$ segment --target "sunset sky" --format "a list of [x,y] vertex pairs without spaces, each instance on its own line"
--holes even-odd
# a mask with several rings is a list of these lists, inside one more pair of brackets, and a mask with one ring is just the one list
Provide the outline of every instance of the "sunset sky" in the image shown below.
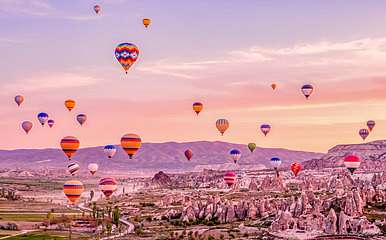
[[[239,143],[255,142],[262,147],[274,147],[325,152],[336,144],[362,142],[357,130],[364,128],[367,120],[372,119],[378,123],[367,140],[385,139],[386,132],[386,1],[372,0],[332,1],[238,0],[153,1],[113,0],[98,1],[78,0],[0,0],[0,72],[1,130],[0,149],[59,147],[60,138],[69,135],[78,136],[82,147],[119,143],[120,137],[126,133],[138,133],[144,142],[218,140]],[[114,56],[114,48],[121,42],[135,43],[140,50],[139,59],[126,76]],[[40,112],[46,112],[57,122],[53,129],[39,126],[36,115]],[[214,124],[219,117],[230,120],[230,127],[222,138]],[[314,85],[316,91],[307,101],[300,91],[301,86],[307,83]],[[64,108],[64,101],[67,97],[77,100],[77,107],[70,113]],[[33,121],[35,125],[28,136],[19,126],[23,120]],[[194,101],[201,101],[205,106],[198,118],[190,107]],[[265,138],[258,128],[264,122],[272,125],[272,132]],[[81,128],[74,118],[79,113],[88,114],[88,122]],[[19,109],[13,99],[16,94],[22,94],[27,99]],[[142,24],[142,17],[152,18],[153,23],[146,30]],[[102,10],[98,16],[93,12],[94,4],[101,4]],[[273,92],[269,85],[274,82],[278,84],[277,90]]]

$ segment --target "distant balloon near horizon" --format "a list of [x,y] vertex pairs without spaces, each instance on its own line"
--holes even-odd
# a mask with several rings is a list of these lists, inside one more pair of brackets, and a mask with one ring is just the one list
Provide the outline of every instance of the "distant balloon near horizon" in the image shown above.
[[256,143],[248,143],[248,145],[247,145],[249,150],[250,150],[251,153],[253,153],[257,146],[256,147]]
[[151,23],[151,19],[149,18],[144,18],[142,21],[144,26],[146,27],[144,28],[148,28],[148,27]]
[[237,161],[239,161],[241,157],[241,153],[240,150],[236,149],[232,149],[229,153],[231,157],[231,158],[234,162],[236,165]]
[[203,104],[200,102],[194,102],[192,107],[194,111],[198,116],[199,114],[202,110],[203,108]]
[[67,136],[63,138],[62,137],[60,144],[63,151],[68,158],[68,160],[72,160],[70,159],[74,156],[80,145],[80,143],[78,139],[76,137],[72,136]]
[[236,180],[236,173],[234,172],[228,172],[224,174],[224,182],[229,186],[227,187],[231,187],[233,184],[234,186],[234,184]]
[[82,196],[80,195],[84,192],[84,188],[83,183],[77,180],[71,180],[65,182],[63,187],[63,191],[65,195],[72,204],[73,204]]
[[271,87],[274,91],[277,87],[277,84],[276,83],[272,83],[271,86]]
[[20,106],[24,101],[24,97],[21,95],[16,95],[14,99],[14,100],[17,104],[19,106],[20,108]]
[[225,132],[229,127],[229,121],[226,119],[218,119],[216,122],[216,127],[221,134],[223,137],[223,135]]
[[94,163],[90,163],[88,166],[88,169],[91,174],[94,175],[97,171],[99,167],[98,164]]
[[370,132],[372,131],[376,124],[374,120],[370,120],[368,121],[367,122],[367,126]]
[[190,161],[193,156],[193,151],[191,149],[187,149],[184,153],[184,154],[188,161]]
[[80,169],[80,165],[77,163],[72,163],[68,164],[68,169],[69,173],[73,176],[77,174],[78,173]]
[[67,108],[69,112],[70,110],[71,112],[72,108],[73,110],[76,104],[75,100],[69,99],[65,100],[65,104],[64,102],[66,108]]
[[282,163],[281,159],[277,157],[272,157],[270,161],[270,163],[274,170],[277,170],[280,166]]
[[29,121],[23,121],[21,125],[26,134],[28,134],[31,129],[32,129],[33,125],[33,123]]
[[49,117],[49,115],[47,113],[43,112],[39,113],[37,116],[38,120],[43,127],[47,121]]
[[99,190],[104,194],[106,198],[108,198],[117,190],[117,186],[118,182],[112,177],[108,177],[100,179],[99,184]]
[[110,159],[115,155],[117,150],[115,146],[113,145],[106,145],[104,148],[104,152],[106,156]]
[[300,163],[296,162],[295,162],[293,163],[292,163],[290,168],[293,173],[295,177],[299,174],[302,168]]
[[134,154],[138,151],[141,146],[142,142],[141,138],[136,134],[134,134],[130,133],[125,135],[121,138],[121,145],[123,149],[129,157],[129,159],[132,159]]
[[350,154],[352,155],[347,155],[344,159],[344,163],[345,167],[349,170],[352,175],[358,167],[359,169],[360,163],[361,165],[361,160],[358,156],[354,155]]
[[271,130],[271,126],[268,124],[262,124],[261,126],[260,124],[260,128],[261,132],[265,135],[263,136],[267,136],[267,135],[270,131]]
[[301,90],[303,94],[306,98],[307,99],[311,96],[314,90],[314,87],[310,84],[306,84],[302,86]]
[[51,128],[54,126],[55,122],[53,119],[50,119],[47,121],[47,125]]
[[101,9],[101,6],[97,4],[96,5],[95,4],[93,8],[96,14],[100,14],[99,13]]
[[368,137],[369,133],[369,130],[364,128],[362,129],[360,129],[358,133],[359,133],[359,134],[363,140],[364,142],[367,137]]
[[135,45],[131,43],[121,43],[116,47],[115,52],[115,56],[118,61],[121,65],[127,74],[128,71],[133,64],[137,61],[139,54],[139,50],[136,45]]
[[78,122],[82,127],[83,125],[86,121],[87,119],[87,115],[85,114],[78,114],[76,118]]

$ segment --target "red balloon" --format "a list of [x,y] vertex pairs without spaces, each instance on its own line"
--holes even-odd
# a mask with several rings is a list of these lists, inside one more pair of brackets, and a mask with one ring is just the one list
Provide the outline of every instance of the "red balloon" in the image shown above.
[[231,186],[235,183],[236,179],[236,175],[235,172],[227,172],[226,174],[225,172],[224,179],[225,183],[230,187]]
[[294,173],[295,177],[296,177],[301,170],[302,168],[300,164],[301,163],[294,162],[291,166],[291,171]]
[[187,149],[184,153],[184,154],[188,161],[189,160],[193,157],[193,151],[191,149]]

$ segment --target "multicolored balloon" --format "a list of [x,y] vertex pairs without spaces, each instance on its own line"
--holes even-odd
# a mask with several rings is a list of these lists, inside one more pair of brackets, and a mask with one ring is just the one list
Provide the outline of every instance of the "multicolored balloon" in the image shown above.
[[108,199],[117,189],[117,182],[114,178],[110,177],[108,177],[100,179],[99,184],[99,189]]
[[33,126],[33,123],[29,121],[23,121],[21,125],[23,129],[26,133],[27,135],[32,128]]
[[196,113],[197,115],[201,112],[203,108],[203,104],[199,102],[195,102],[194,104],[193,102],[193,109]]
[[71,159],[71,157],[75,155],[76,152],[79,147],[80,143],[78,139],[76,137],[72,136],[66,136],[61,140],[60,144],[63,151],[70,161]]
[[277,86],[274,82],[273,84],[272,82],[271,87],[274,91],[275,90]]
[[68,164],[68,169],[69,173],[73,176],[77,174],[78,173],[80,169],[80,165],[77,163],[72,163]]
[[106,156],[110,159],[114,156],[117,150],[115,146],[113,145],[106,145],[104,148],[104,152]]
[[128,71],[131,66],[137,61],[139,54],[139,49],[134,44],[130,43],[122,43],[117,46],[115,50],[115,54],[116,58],[118,61],[122,66],[126,73],[126,75]]
[[295,162],[293,163],[292,163],[290,168],[293,173],[295,176],[296,177],[301,170],[302,168],[300,164],[300,163]]
[[277,157],[272,157],[270,161],[271,165],[274,169],[275,170],[277,170],[280,166],[282,163],[281,159]]
[[121,139],[121,145],[124,151],[126,152],[130,159],[132,159],[133,155],[138,151],[141,146],[141,139],[138,135],[134,134],[125,134]]
[[76,104],[75,100],[70,99],[66,99],[68,100],[65,100],[65,107],[70,111],[74,108]]
[[227,187],[231,187],[234,184],[236,180],[236,176],[235,172],[228,172],[224,174],[224,182],[229,186]]
[[310,84],[305,84],[307,85],[303,85],[301,89],[301,90],[303,94],[306,98],[307,100],[313,92],[314,91],[314,87]]
[[241,152],[237,149],[232,149],[229,153],[231,157],[231,159],[235,162],[233,163],[237,163],[237,162],[241,157]]
[[270,131],[271,130],[271,126],[268,124],[262,124],[260,127],[261,132],[266,136]]
[[360,129],[358,133],[359,133],[359,134],[363,140],[363,141],[367,138],[369,134],[369,130],[364,128],[362,129]]
[[187,149],[184,153],[184,154],[188,161],[189,160],[190,161],[193,156],[193,151],[191,149]]
[[229,127],[229,121],[226,119],[218,119],[216,122],[216,127],[221,134],[222,136],[225,132]]
[[90,163],[88,166],[88,169],[91,174],[94,175],[97,171],[99,167],[98,164],[94,163]]
[[94,8],[95,13],[98,14],[99,14],[99,13],[101,9],[100,5],[95,5]]
[[47,113],[43,112],[39,113],[37,116],[38,120],[41,124],[43,127],[44,125],[47,121],[49,117]]
[[344,163],[345,167],[349,170],[352,175],[356,169],[359,168],[360,164],[361,164],[361,160],[358,156],[354,155],[347,155],[344,159]]
[[252,154],[252,151],[253,153],[256,148],[257,147],[255,143],[248,143],[248,147]]
[[145,27],[146,29],[151,23],[151,19],[147,18],[144,18],[143,20],[143,24]]
[[69,180],[71,181],[66,181],[64,184],[63,191],[65,195],[72,204],[74,204],[81,196],[84,190],[84,186],[83,185],[80,181],[76,180]]
[[47,122],[47,124],[51,129],[54,125],[55,121],[51,119],[50,118]]
[[23,103],[24,99],[25,98],[21,95],[16,95],[14,99],[18,106],[19,106]]
[[372,131],[376,124],[374,120],[370,120],[368,121],[367,122],[367,126],[370,132]]
[[87,119],[87,115],[85,114],[78,114],[76,118],[78,122],[82,127],[83,125],[86,121]]

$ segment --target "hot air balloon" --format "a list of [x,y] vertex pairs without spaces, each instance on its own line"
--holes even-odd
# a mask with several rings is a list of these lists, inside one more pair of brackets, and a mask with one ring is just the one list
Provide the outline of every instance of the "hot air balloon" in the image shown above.
[[71,181],[66,181],[64,184],[63,191],[66,196],[71,203],[74,204],[81,196],[84,190],[83,184],[79,181],[75,180],[69,180]]
[[122,66],[126,73],[126,75],[128,71],[131,66],[137,61],[139,54],[139,50],[134,44],[130,43],[122,43],[117,46],[115,50],[115,54],[116,58],[118,61]]
[[130,159],[132,159],[133,156],[138,150],[141,146],[141,139],[138,135],[134,134],[125,134],[121,139],[121,145],[124,151],[126,152]]
[[225,183],[229,186],[227,187],[230,187],[235,183],[236,179],[236,174],[233,172],[228,172],[224,174],[224,179]]
[[275,170],[277,170],[281,164],[282,162],[280,158],[276,157],[272,157],[270,161],[271,165],[274,169]]
[[359,132],[359,134],[363,140],[365,140],[369,134],[369,130],[367,129],[360,129]]
[[71,163],[69,164],[68,165],[68,170],[72,176],[76,175],[79,172],[80,168],[79,164],[77,163]]
[[70,161],[71,159],[71,158],[76,152],[79,147],[80,143],[78,139],[76,137],[72,136],[66,136],[61,140],[60,144],[63,151]]
[[313,93],[314,87],[310,84],[305,84],[307,85],[303,85],[301,89],[302,92],[306,98],[307,100],[312,93]]
[[75,101],[71,99],[67,99],[66,101],[65,99],[65,107],[70,111],[75,107],[76,103]]
[[291,164],[291,170],[295,176],[296,177],[301,170],[302,167],[301,167],[300,163],[295,162]]
[[191,149],[187,149],[184,153],[184,154],[188,161],[189,160],[193,157],[193,151]]
[[216,122],[216,126],[218,130],[221,134],[222,136],[229,127],[229,123],[228,120],[224,119],[218,119]]
[[95,5],[94,8],[95,13],[98,14],[99,14],[99,13],[101,9],[100,5]]
[[108,198],[116,191],[117,187],[117,182],[114,178],[110,177],[108,177],[100,179],[99,184],[99,190]]
[[271,130],[271,126],[268,124],[262,124],[260,127],[261,132],[266,136],[270,131]]
[[235,164],[241,157],[241,152],[237,149],[232,149],[229,153],[231,157],[231,158],[234,162]]
[[32,128],[33,126],[33,123],[29,121],[23,121],[21,125],[23,129],[26,133],[27,135]]
[[51,129],[53,127],[55,122],[53,121],[55,120],[49,119],[47,122],[48,125]]
[[78,114],[76,118],[80,125],[83,126],[83,125],[86,121],[87,119],[87,115],[83,114]]
[[272,82],[271,87],[274,91],[275,90],[277,86],[274,82],[273,84]]
[[98,164],[94,163],[90,163],[88,166],[88,169],[92,175],[94,175],[98,169],[98,167],[99,169]]
[[106,145],[104,148],[104,152],[108,158],[112,158],[115,155],[116,151],[117,151],[115,146],[113,145]]
[[347,155],[344,159],[344,163],[345,167],[349,170],[352,175],[356,169],[360,166],[361,160],[358,156],[352,155]]
[[195,102],[194,104],[193,102],[193,109],[196,113],[197,115],[201,112],[203,108],[203,104],[199,102]]
[[254,143],[250,143],[249,142],[248,147],[251,152],[252,153],[256,148],[256,144]]
[[375,126],[375,124],[376,124],[374,120],[370,120],[368,121],[367,122],[367,126],[370,132],[372,131]]
[[43,127],[44,125],[48,119],[49,117],[47,113],[43,112],[39,113],[37,116],[38,120],[41,124]]
[[147,28],[151,23],[151,19],[147,18],[144,18],[143,21],[143,25]]
[[23,103],[24,99],[25,98],[21,95],[16,95],[14,99],[18,106],[19,106]]

